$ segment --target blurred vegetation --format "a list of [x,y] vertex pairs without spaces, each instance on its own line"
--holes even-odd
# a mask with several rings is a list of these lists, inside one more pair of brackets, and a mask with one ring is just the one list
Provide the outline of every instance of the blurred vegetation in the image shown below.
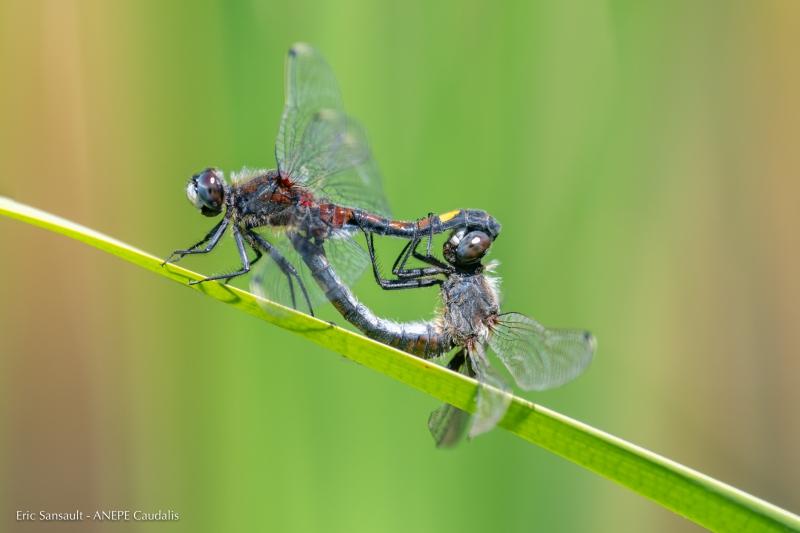
[[[800,71],[797,60],[799,8],[795,2],[698,2],[577,4],[566,2],[305,2],[39,2],[0,3],[0,192],[162,254],[198,239],[209,226],[186,202],[183,188],[188,175],[211,164],[227,170],[273,164],[273,144],[283,100],[283,58],[289,44],[302,39],[320,48],[338,75],[348,109],[366,125],[395,215],[411,218],[464,206],[486,209],[504,223],[491,257],[501,260],[505,309],[524,312],[549,325],[590,329],[601,343],[588,374],[566,387],[530,398],[656,451],[787,508],[800,509],[800,426],[792,406],[800,405],[800,308],[799,183]],[[0,270],[0,348],[4,518],[21,508],[128,505],[144,509],[173,508],[183,515],[174,530],[385,531],[696,531],[697,527],[650,502],[502,432],[493,432],[449,454],[432,449],[424,418],[439,402],[336,358],[295,336],[257,322],[80,246],[21,225],[2,223]],[[377,313],[400,319],[428,318],[437,302],[435,290],[386,295],[366,279],[354,289]],[[236,253],[228,243],[207,258],[187,260],[187,265],[208,274],[235,264]],[[384,243],[387,258],[401,244]],[[137,524],[139,530],[162,528],[164,524]],[[341,322],[330,308],[322,317]]]

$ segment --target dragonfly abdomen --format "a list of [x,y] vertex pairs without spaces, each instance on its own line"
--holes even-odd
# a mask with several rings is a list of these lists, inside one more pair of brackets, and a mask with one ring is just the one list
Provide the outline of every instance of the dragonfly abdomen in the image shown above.
[[431,224],[435,224],[433,229],[442,232],[459,228],[465,228],[469,231],[482,231],[488,235],[494,241],[501,231],[501,224],[492,216],[484,210],[470,209],[459,209],[442,214],[429,217],[435,219]]
[[482,230],[494,240],[499,234],[501,227],[500,223],[485,211],[469,209],[456,210],[439,215],[433,214],[415,221],[398,220],[385,217],[359,209],[347,208],[330,204],[322,204],[320,208],[320,215],[327,218],[328,222],[337,228],[349,225],[379,235],[412,238],[430,233],[438,234],[456,228],[464,227],[470,230]]
[[323,290],[326,296],[347,321],[355,326],[370,338],[419,356],[429,358],[444,354],[454,347],[453,339],[438,326],[438,322],[423,322],[399,323],[378,317],[366,306],[358,301],[347,286],[341,280],[331,267],[321,245],[299,235],[295,234],[290,237],[295,248],[302,256],[316,282]]
[[319,205],[319,210],[318,215],[320,220],[333,229],[343,229],[352,225],[354,209],[329,203],[323,203]]

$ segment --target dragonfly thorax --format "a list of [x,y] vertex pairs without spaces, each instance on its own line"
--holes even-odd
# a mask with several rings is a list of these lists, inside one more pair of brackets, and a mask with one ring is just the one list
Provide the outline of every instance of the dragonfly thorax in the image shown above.
[[464,275],[455,274],[448,277],[442,286],[443,309],[442,322],[444,331],[454,339],[457,345],[462,346],[476,342],[482,342],[487,338],[491,321],[499,312],[499,299],[494,280],[482,274]]

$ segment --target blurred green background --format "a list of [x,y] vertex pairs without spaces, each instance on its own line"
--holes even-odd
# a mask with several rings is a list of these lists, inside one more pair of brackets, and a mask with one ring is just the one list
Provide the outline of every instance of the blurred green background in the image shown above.
[[[599,353],[587,374],[565,388],[529,398],[673,458],[791,510],[800,510],[800,422],[800,327],[799,149],[800,119],[799,8],[796,2],[384,2],[76,2],[54,1],[0,3],[0,192],[162,255],[197,240],[210,225],[184,199],[185,178],[203,167],[273,166],[273,143],[282,106],[284,53],[292,42],[305,39],[321,50],[337,73],[348,109],[366,125],[395,215],[408,219],[461,207],[485,208],[505,224],[492,256],[500,260],[506,309],[524,312],[549,325],[588,328],[599,338]],[[182,516],[179,522],[63,525],[58,530],[193,531],[693,531],[699,528],[624,489],[498,430],[448,453],[434,449],[424,422],[438,402],[289,334],[73,241],[4,219],[0,224],[1,526],[6,531],[52,530],[52,524],[14,522],[15,510],[171,509]],[[382,294],[366,279],[355,289],[383,315],[401,319],[430,317],[437,300],[436,290]],[[209,273],[236,263],[228,242],[211,257],[186,261],[187,266]]]

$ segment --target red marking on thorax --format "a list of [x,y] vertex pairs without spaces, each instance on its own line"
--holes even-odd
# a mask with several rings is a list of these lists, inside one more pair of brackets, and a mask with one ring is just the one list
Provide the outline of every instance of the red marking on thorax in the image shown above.
[[268,199],[265,199],[271,203],[288,204],[296,202],[300,205],[306,207],[314,205],[314,198],[307,190],[295,184],[290,178],[276,177],[277,186]]
[[298,200],[298,205],[305,207],[312,207],[316,203],[314,198],[312,194],[307,191],[299,191]]
[[291,191],[281,187],[274,191],[267,200],[269,203],[287,204],[291,202],[292,196]]

